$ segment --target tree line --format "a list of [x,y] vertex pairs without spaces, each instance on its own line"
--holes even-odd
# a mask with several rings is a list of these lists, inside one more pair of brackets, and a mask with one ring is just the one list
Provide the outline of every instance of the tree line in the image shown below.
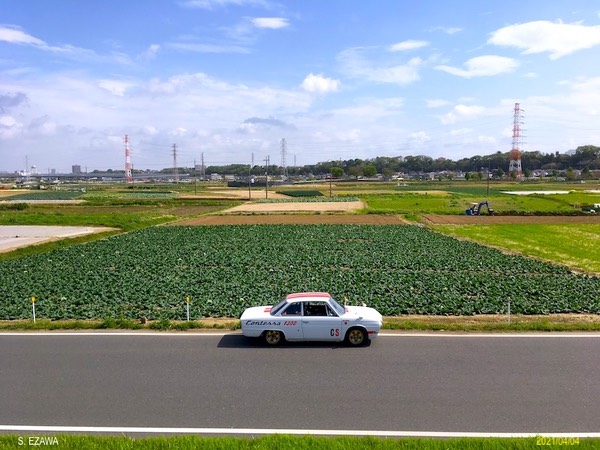
[[[490,155],[478,155],[457,160],[440,157],[435,159],[429,156],[420,155],[414,156],[380,157],[365,159],[334,160],[308,165],[287,167],[288,175],[293,176],[325,175],[331,173],[335,176],[370,177],[380,174],[385,177],[398,173],[422,173],[441,172],[482,173],[488,170],[500,176],[508,172],[510,152],[497,152]],[[538,151],[522,152],[521,157],[523,171],[526,176],[535,170],[543,170],[553,175],[575,170],[586,172],[593,170],[600,170],[600,147],[586,144],[566,153],[542,153]],[[263,176],[266,172],[274,176],[283,175],[283,167],[276,165],[262,166],[256,165],[250,169],[248,164],[231,164],[229,165],[211,165],[204,168],[205,174],[217,173],[223,175],[228,174],[242,176],[254,175]],[[200,170],[196,168],[179,168],[179,173],[186,173],[192,175]],[[160,171],[164,173],[173,173],[173,168],[167,168]]]

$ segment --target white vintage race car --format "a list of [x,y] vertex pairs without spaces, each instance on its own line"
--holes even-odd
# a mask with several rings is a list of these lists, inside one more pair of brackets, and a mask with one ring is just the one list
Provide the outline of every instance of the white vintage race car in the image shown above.
[[283,340],[294,341],[328,341],[339,342],[344,341],[353,346],[364,345],[377,336],[382,325],[382,315],[373,308],[361,306],[342,306],[333,299],[330,294],[322,292],[292,293],[275,306],[252,307],[245,310],[240,318],[241,322],[242,334],[248,337],[262,337],[268,345],[279,345]]

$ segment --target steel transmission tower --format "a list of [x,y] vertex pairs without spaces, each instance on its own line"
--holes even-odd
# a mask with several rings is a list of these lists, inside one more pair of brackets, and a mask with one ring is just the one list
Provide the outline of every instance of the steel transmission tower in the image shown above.
[[130,150],[128,143],[128,135],[126,134],[124,139],[125,145],[125,180],[128,184],[133,182],[132,167],[131,159]]
[[521,151],[522,136],[521,131],[522,117],[519,103],[515,103],[514,112],[513,126],[512,147],[510,155],[509,172],[509,177],[513,172],[517,178],[522,178]]
[[286,162],[287,156],[287,146],[286,139],[282,137],[281,142],[281,163],[283,174],[282,172],[284,180],[287,180],[288,176],[287,161]]
[[178,183],[179,181],[179,176],[177,164],[177,148],[176,144],[172,144],[173,163],[173,167],[175,182]]

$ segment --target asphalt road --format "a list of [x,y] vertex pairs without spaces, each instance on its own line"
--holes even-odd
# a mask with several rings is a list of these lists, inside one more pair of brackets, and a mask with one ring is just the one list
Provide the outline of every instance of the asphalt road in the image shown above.
[[123,427],[195,427],[336,430],[389,430],[502,433],[583,433],[600,431],[600,384],[597,377],[600,366],[600,336],[454,336],[450,335],[382,336],[369,347],[353,348],[323,344],[290,344],[277,348],[262,347],[236,333],[223,335],[179,334],[110,335],[18,334],[0,334],[0,425]]

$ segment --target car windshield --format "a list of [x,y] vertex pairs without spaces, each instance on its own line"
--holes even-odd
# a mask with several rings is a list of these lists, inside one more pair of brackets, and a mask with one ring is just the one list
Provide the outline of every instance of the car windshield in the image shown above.
[[272,315],[276,315],[287,303],[286,299],[284,299],[270,309],[270,314]]
[[345,308],[339,304],[331,297],[330,298],[330,305],[334,308],[338,315],[342,316],[345,312]]

